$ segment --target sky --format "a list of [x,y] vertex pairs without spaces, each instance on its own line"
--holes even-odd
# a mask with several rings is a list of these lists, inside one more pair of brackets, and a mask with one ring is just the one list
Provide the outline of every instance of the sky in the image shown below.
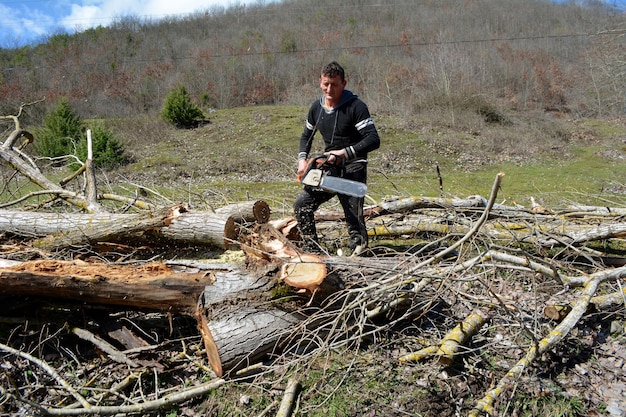
[[112,22],[121,18],[130,16],[148,20],[155,21],[165,17],[184,16],[197,12],[201,12],[218,7],[227,8],[234,5],[255,4],[267,4],[269,1],[259,0],[134,0],[0,0],[0,48],[13,48],[41,42],[51,35],[62,33],[70,34],[90,28],[100,26],[107,26]]
[[[112,22],[128,16],[154,21],[167,17],[181,17],[197,12],[202,12],[217,7],[227,8],[234,5],[255,4],[266,4],[277,0],[114,0],[0,0],[0,48],[15,48],[30,44],[33,45],[46,40],[51,35],[62,33],[70,34],[97,26],[107,26]],[[610,4],[626,8],[626,0],[605,0]]]

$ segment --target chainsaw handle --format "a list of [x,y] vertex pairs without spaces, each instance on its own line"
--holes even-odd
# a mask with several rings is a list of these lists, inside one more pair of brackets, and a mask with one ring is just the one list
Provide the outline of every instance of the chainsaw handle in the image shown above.
[[[328,155],[322,154],[321,154],[310,158],[309,158],[307,162],[307,166],[303,174],[298,174],[297,179],[298,182],[301,182],[302,178],[306,177],[306,176],[309,172],[311,169],[315,169],[325,164],[328,159]],[[322,161],[320,162],[317,161]]]
[[[335,163],[326,165],[329,160],[330,156],[334,154],[330,153],[331,154],[320,154],[311,158],[307,162],[307,166],[303,174],[299,174],[297,177],[297,181],[300,182],[308,174],[311,169],[316,169],[324,166],[328,167],[337,166],[339,165]],[[335,154],[335,159],[337,160],[339,159]]]

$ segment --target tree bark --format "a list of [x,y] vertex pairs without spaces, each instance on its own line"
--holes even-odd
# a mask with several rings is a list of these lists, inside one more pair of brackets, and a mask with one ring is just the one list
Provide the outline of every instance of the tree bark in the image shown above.
[[0,212],[0,231],[30,237],[44,237],[34,243],[41,248],[51,250],[98,241],[118,241],[127,242],[129,238],[141,241],[144,234],[149,231],[148,238],[153,239],[155,235],[159,239],[164,239],[211,245],[221,248],[230,248],[236,245],[239,232],[233,218],[228,215],[204,212],[188,212],[180,205],[144,214],[120,214],[102,213],[94,214],[26,212],[5,210]]
[[230,204],[226,206],[218,208],[215,212],[218,214],[226,215],[232,217],[237,222],[255,222],[261,224],[267,223],[269,221],[271,213],[269,205],[264,200],[258,200],[256,201],[248,201]]
[[[75,261],[38,260],[0,268],[0,296],[25,296],[70,302],[123,307],[132,310],[157,311],[195,316],[199,311],[206,319],[206,323],[218,352],[222,368],[227,373],[250,365],[268,353],[277,350],[278,344],[290,335],[304,317],[298,311],[306,301],[312,301],[311,294],[296,295],[296,288],[289,289],[279,276],[281,262],[273,262],[251,270],[232,265],[192,262],[150,263],[137,267]],[[343,287],[343,280],[349,281],[355,270],[347,265],[353,260],[358,267],[382,274],[380,260],[372,259],[326,258],[320,260],[328,270],[333,270],[333,278],[324,281],[314,297],[319,304],[329,294]],[[289,302],[279,302],[290,292]]]
[[77,261],[38,260],[21,263],[17,265],[0,269],[0,294],[10,296],[18,295],[96,304],[126,307],[140,310],[169,311],[189,314],[195,310],[200,296],[206,287],[211,285],[214,279],[210,272],[202,271],[191,273],[177,273],[162,263],[151,263],[136,267]]

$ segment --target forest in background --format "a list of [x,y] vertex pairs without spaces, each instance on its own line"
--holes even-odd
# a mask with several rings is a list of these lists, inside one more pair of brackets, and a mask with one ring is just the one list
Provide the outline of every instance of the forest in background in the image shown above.
[[366,100],[373,112],[400,115],[406,122],[416,113],[436,112],[453,126],[456,112],[470,109],[488,117],[502,111],[548,111],[590,117],[622,115],[626,108],[626,13],[599,2],[570,2],[558,4],[535,0],[427,0],[416,2],[397,0],[382,2],[355,0],[341,2],[289,0],[277,3],[214,8],[183,17],[154,22],[130,16],[120,18],[110,27],[99,27],[75,34],[52,35],[46,43],[14,49],[0,49],[0,114],[15,114],[18,105],[45,98],[45,104],[30,108],[22,118],[24,124],[37,124],[60,98],[66,98],[82,118],[119,118],[129,115],[156,114],[169,91],[183,85],[203,111],[254,105],[307,105],[318,92],[316,80],[322,64],[335,58],[346,67],[350,88]]

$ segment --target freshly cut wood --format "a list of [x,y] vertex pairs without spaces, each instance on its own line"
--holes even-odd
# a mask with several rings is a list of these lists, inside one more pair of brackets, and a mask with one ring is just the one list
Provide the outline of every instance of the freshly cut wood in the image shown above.
[[266,223],[270,220],[271,212],[269,205],[264,200],[258,200],[256,201],[248,201],[230,204],[219,208],[215,210],[216,213],[226,215],[232,217],[237,222],[247,222]]
[[285,217],[270,221],[269,224],[277,230],[281,232],[289,241],[296,241],[300,239],[297,221],[294,217]]
[[248,236],[249,240],[244,249],[249,255],[249,259],[258,258],[259,262],[280,260],[282,264],[280,277],[285,283],[295,288],[315,293],[327,276],[326,265],[318,254],[303,253],[279,231],[271,224],[262,224],[257,226],[252,235]]
[[318,255],[310,254],[300,254],[291,258],[282,264],[281,274],[282,280],[287,284],[295,288],[307,290],[311,293],[315,293],[325,279],[327,275],[326,265]]

